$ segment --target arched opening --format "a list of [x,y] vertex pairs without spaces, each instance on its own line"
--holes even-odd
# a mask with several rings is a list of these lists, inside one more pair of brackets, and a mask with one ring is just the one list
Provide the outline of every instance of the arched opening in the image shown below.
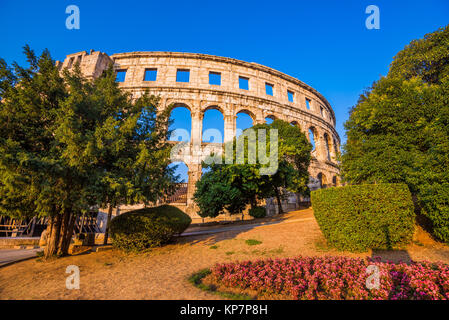
[[171,123],[168,130],[172,131],[168,140],[171,141],[181,141],[186,142],[190,141],[191,135],[191,129],[192,123],[190,110],[188,108],[185,104],[174,104],[174,105],[170,113],[170,119]]
[[309,142],[311,143],[313,148],[312,147],[312,152],[316,151],[316,131],[314,127],[310,127],[308,131]]
[[254,119],[252,114],[246,110],[242,110],[237,113],[236,124],[236,137],[239,137],[245,129],[252,127]]
[[335,188],[337,185],[337,177],[335,176],[333,176],[332,180],[332,184]]
[[291,124],[289,125],[293,125],[292,126],[300,128],[300,126],[298,122],[297,121],[293,121],[289,123]]
[[326,150],[326,157],[328,161],[331,161],[330,144],[330,139],[328,134],[326,133],[324,133],[324,137]]
[[272,115],[267,115],[269,116],[265,117],[265,122],[266,124],[270,124],[273,123],[274,120],[276,120],[276,117]]
[[212,107],[204,112],[203,122],[202,129],[203,127],[202,137],[202,141],[205,142],[219,143],[223,143],[224,131],[224,118],[222,112],[216,108]]
[[168,196],[166,203],[187,203],[188,178],[189,178],[188,174],[189,170],[187,165],[184,162],[180,161],[178,162],[173,162],[169,164],[169,168],[174,168],[174,173],[178,178],[178,183],[176,184],[176,188],[174,192]]
[[320,188],[325,188],[329,185],[327,185],[327,180],[325,175],[320,172],[319,174],[318,172],[317,178],[319,182]]

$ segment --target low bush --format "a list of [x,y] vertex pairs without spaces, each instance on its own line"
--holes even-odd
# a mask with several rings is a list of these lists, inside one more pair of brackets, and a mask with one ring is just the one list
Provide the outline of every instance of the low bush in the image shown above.
[[[366,259],[328,256],[326,257],[303,257],[250,261],[238,263],[217,264],[211,270],[212,281],[216,284],[231,288],[237,288],[251,292],[257,292],[258,298],[267,299],[329,300],[400,300],[449,299],[449,265],[441,263],[419,262],[413,262],[409,265],[402,263],[397,264],[380,262],[379,259]],[[374,280],[373,274],[371,270],[378,270],[379,283]],[[366,286],[368,282],[371,289]]]
[[175,207],[167,205],[157,207],[140,209],[128,212],[118,216],[111,221],[110,230],[113,241],[113,246],[126,251],[138,251],[162,245],[167,242],[176,234],[180,234],[188,227],[191,222],[191,218],[179,209]]
[[261,218],[266,217],[266,211],[265,207],[261,207],[255,206],[257,207],[250,208],[249,213],[249,215],[255,218]]
[[414,232],[415,216],[412,198],[408,187],[403,184],[377,184],[375,185],[355,185],[318,190],[311,192],[311,200],[315,216],[320,228],[330,245],[340,250],[359,251],[364,251],[370,248],[381,249],[389,249],[407,244],[411,241]]

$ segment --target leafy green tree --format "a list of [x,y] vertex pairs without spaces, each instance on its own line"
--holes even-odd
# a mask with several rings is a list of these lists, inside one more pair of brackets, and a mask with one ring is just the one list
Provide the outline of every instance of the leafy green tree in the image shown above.
[[[222,159],[222,164],[203,165],[209,169],[197,183],[194,198],[200,209],[199,214],[204,217],[214,217],[226,210],[232,214],[241,213],[249,203],[254,209],[259,199],[275,196],[278,200],[279,212],[282,212],[281,199],[285,191],[307,194],[309,190],[307,186],[309,178],[308,167],[310,163],[310,154],[312,147],[300,129],[280,120],[276,120],[271,124],[261,124],[245,130],[239,138],[231,142],[233,151],[232,164],[226,164],[225,154]],[[278,146],[276,158],[277,164],[277,171],[269,175],[261,174],[261,170],[270,166],[270,164],[262,164],[259,157],[256,161],[249,161],[251,154],[255,155],[259,152],[258,148],[260,147],[258,143],[251,143],[251,130],[257,134],[258,130],[264,130],[267,134],[265,149],[268,153],[272,142],[269,133],[271,128],[277,130],[278,135]],[[244,146],[241,161],[238,161],[237,149],[239,144]]]
[[46,257],[66,254],[72,237],[76,217],[104,204],[133,203],[140,201],[153,201],[164,192],[164,188],[172,182],[173,174],[167,166],[169,162],[169,145],[164,142],[166,134],[167,115],[156,116],[157,99],[146,94],[136,100],[118,89],[112,66],[96,81],[84,80],[77,64],[73,72],[59,71],[47,50],[38,58],[27,45],[24,50],[30,67],[24,68],[15,63],[12,68],[0,59],[0,214],[22,218],[35,216],[48,217],[48,239],[45,253]]
[[391,65],[388,75],[375,82],[369,90],[360,96],[358,103],[351,111],[349,120],[345,124],[347,140],[342,157],[342,169],[343,179],[352,184],[389,182],[403,182],[407,184],[415,198],[417,207],[423,215],[429,218],[432,225],[434,235],[444,241],[449,242],[449,170],[449,96],[449,26],[448,26],[411,43],[403,50],[397,54]]

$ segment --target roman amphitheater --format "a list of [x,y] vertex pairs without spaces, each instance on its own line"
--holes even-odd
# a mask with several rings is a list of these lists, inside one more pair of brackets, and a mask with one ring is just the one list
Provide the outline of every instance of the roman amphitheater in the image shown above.
[[193,152],[189,155],[179,158],[188,166],[188,179],[186,197],[186,205],[191,215],[193,206],[192,199],[196,181],[202,176],[201,160],[212,151],[221,153],[223,144],[203,141],[203,116],[208,109],[217,109],[222,113],[224,124],[224,143],[231,141],[236,134],[236,119],[238,114],[244,113],[250,116],[254,124],[262,123],[269,119],[281,119],[299,127],[315,144],[310,167],[311,186],[322,187],[338,184],[338,166],[336,158],[340,145],[340,139],[335,127],[336,121],[334,112],[328,101],[315,89],[295,78],[263,65],[217,56],[202,54],[170,52],[134,52],[109,55],[105,53],[91,50],[68,55],[63,62],[58,62],[60,68],[70,68],[78,62],[84,75],[88,78],[98,77],[111,62],[117,72],[120,87],[131,92],[135,98],[146,91],[161,97],[160,108],[172,108],[185,107],[191,112],[191,131],[188,144]]

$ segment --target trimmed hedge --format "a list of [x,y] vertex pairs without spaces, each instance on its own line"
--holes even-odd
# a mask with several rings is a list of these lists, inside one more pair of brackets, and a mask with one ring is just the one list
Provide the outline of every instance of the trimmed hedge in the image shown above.
[[255,218],[261,218],[266,217],[266,209],[265,207],[261,207],[257,206],[253,208],[250,208],[249,211],[249,215]]
[[414,207],[411,194],[407,186],[403,184],[377,184],[375,185],[355,185],[316,190],[311,193],[312,205],[316,219],[329,244],[340,250],[359,251],[365,251],[370,248],[375,249],[389,249],[409,243],[412,238],[414,231],[415,218]]
[[118,216],[111,221],[110,230],[113,241],[113,246],[126,251],[138,251],[162,245],[167,242],[176,234],[182,233],[190,224],[192,220],[189,216],[179,209],[175,207],[167,205],[150,208],[145,208],[128,212]]

